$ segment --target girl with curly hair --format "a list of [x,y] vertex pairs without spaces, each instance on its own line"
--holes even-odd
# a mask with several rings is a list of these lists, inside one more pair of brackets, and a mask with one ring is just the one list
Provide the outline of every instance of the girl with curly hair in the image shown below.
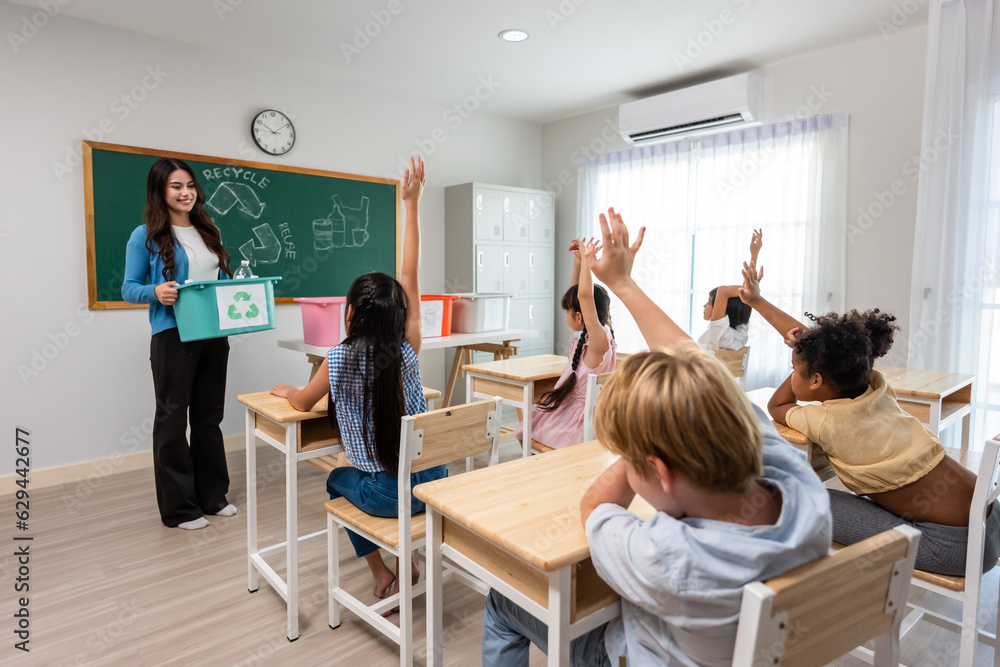
[[[851,492],[829,490],[833,520],[833,541],[850,545],[904,523],[922,531],[915,567],[944,575],[964,575],[970,510],[976,475],[947,455],[939,439],[917,419],[903,410],[882,374],[873,368],[875,360],[885,355],[892,345],[896,318],[877,309],[809,317],[814,325],[808,328],[761,297],[756,266],[744,264],[744,285],[739,292],[742,300],[757,311],[781,334],[792,349],[793,372],[772,396],[768,408],[774,420],[799,431],[823,448],[836,475]],[[983,561],[983,573],[995,566],[1000,552],[1000,507],[995,500],[987,514]],[[820,403],[799,406],[798,401]]]

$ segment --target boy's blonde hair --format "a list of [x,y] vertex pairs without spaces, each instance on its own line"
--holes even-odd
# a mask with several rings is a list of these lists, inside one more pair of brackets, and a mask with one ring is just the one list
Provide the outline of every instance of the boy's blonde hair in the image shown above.
[[640,474],[648,474],[650,467],[647,457],[654,456],[698,486],[720,492],[743,492],[749,481],[762,474],[762,429],[748,399],[723,364],[696,347],[684,346],[673,350],[646,352],[628,356],[601,391],[595,414],[595,433],[604,446],[618,454]]

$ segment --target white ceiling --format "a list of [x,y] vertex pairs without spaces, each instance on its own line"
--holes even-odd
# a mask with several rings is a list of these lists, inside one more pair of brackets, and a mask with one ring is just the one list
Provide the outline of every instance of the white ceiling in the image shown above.
[[[365,83],[395,92],[453,104],[474,93],[482,78],[500,84],[481,105],[487,111],[537,122],[546,122],[737,72],[750,70],[788,57],[845,42],[879,36],[894,22],[906,29],[926,22],[926,2],[889,0],[259,0],[73,0],[60,6],[60,12],[80,19],[198,45],[249,58],[273,62],[343,80]],[[517,27],[531,33],[528,41],[510,45],[496,38],[500,30]],[[358,30],[374,33],[363,47],[345,57],[343,44],[354,48]],[[25,7],[25,16],[39,10],[38,0],[7,0]],[[918,8],[913,16],[903,14],[902,6]],[[679,63],[688,48],[695,57]],[[700,54],[691,46],[700,40],[704,46]]]

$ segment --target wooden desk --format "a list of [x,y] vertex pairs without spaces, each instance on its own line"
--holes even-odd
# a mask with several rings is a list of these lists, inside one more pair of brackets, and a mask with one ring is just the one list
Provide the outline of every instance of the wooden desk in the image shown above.
[[[441,666],[442,602],[442,555],[453,561],[548,625],[548,665],[568,665],[570,640],[620,615],[620,599],[598,576],[591,560],[579,509],[580,499],[595,479],[617,459],[594,440],[582,444],[419,485],[413,490],[416,496],[427,503],[427,666]],[[646,519],[654,516],[654,510],[639,497],[630,509]]]
[[[299,537],[297,525],[297,462],[332,454],[343,450],[340,441],[335,435],[327,419],[327,397],[323,398],[310,412],[300,412],[291,407],[286,399],[272,396],[269,391],[238,395],[238,400],[246,406],[247,543],[248,589],[252,592],[258,591],[258,574],[262,575],[287,603],[287,637],[291,642],[298,638],[298,545],[324,538],[326,530]],[[286,479],[286,541],[260,549],[257,542],[256,443],[254,438],[260,438],[283,453],[285,457]],[[265,560],[266,556],[285,551],[287,568],[285,581]]]
[[875,365],[875,370],[881,372],[896,394],[899,405],[926,425],[938,436],[943,429],[961,420],[962,424],[962,449],[968,449],[970,435],[972,391],[975,375],[919,370]]
[[531,408],[537,399],[553,388],[566,365],[567,357],[548,354],[461,366],[466,375],[466,400],[471,402],[479,398],[490,398],[497,395],[502,397],[506,405],[513,405],[518,408],[523,416],[522,457],[529,457],[531,449]]
[[[455,383],[462,365],[471,360],[471,351],[485,351],[494,354],[494,360],[507,359],[517,354],[517,348],[510,344],[522,339],[538,337],[538,332],[532,330],[506,329],[479,333],[455,333],[448,336],[423,338],[422,343],[422,350],[432,350],[453,347],[457,348],[445,392],[443,407],[450,405]],[[305,353],[309,362],[313,364],[312,376],[318,367],[326,358],[329,347],[306,345],[302,339],[278,340],[278,347]]]

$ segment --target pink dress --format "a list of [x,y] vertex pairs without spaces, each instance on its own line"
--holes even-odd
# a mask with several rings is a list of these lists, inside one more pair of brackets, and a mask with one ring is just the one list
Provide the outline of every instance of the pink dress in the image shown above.
[[[603,327],[603,333],[607,336],[609,347],[597,367],[592,369],[587,367],[584,362],[586,346],[582,352],[575,373],[577,381],[573,390],[563,401],[558,408],[552,411],[542,411],[533,406],[532,419],[532,439],[556,449],[582,443],[586,394],[587,376],[593,373],[597,374],[613,371],[616,363],[615,342],[608,327]],[[573,374],[572,361],[579,339],[575,339],[573,343],[565,366],[560,377],[555,386],[559,387]],[[519,441],[523,441],[523,421],[516,428],[516,436]]]

